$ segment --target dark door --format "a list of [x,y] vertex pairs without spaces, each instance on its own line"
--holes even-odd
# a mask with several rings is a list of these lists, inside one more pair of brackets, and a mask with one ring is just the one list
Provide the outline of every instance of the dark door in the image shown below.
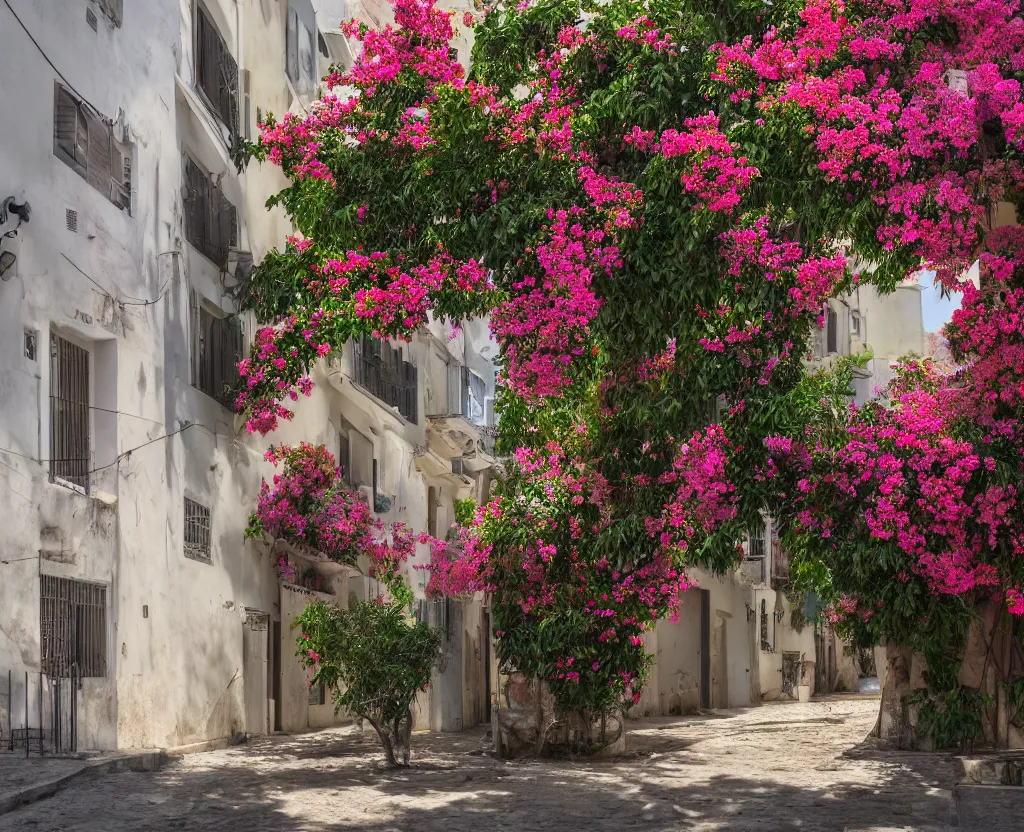
[[272,696],[274,700],[273,731],[281,731],[281,710],[282,706],[281,697],[281,622],[276,620],[273,624],[273,636],[271,648],[272,652],[272,678],[271,682]]
[[484,664],[485,708],[484,720],[486,724],[490,724],[491,720],[491,700],[492,696],[491,681],[491,663],[492,637],[489,612],[483,612],[483,636]]
[[707,709],[711,707],[711,627],[710,590],[700,590],[700,690],[701,708]]

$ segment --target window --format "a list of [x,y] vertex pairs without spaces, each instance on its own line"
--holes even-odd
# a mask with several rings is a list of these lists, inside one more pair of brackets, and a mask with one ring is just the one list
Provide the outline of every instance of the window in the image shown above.
[[316,31],[314,10],[308,0],[289,0],[286,36],[286,72],[300,97],[308,100],[312,98],[316,85],[316,50],[312,33]]
[[828,354],[836,354],[838,351],[837,347],[838,341],[838,317],[834,309],[830,306],[827,311],[826,334],[826,350]]
[[486,383],[483,378],[466,368],[464,374],[464,403],[463,414],[467,420],[476,425],[484,425],[486,418],[485,400],[486,396]]
[[438,537],[438,530],[437,525],[438,521],[437,512],[438,507],[437,492],[436,488],[432,487],[428,487],[428,534],[434,538]]
[[860,316],[856,313],[851,313],[851,332],[853,335],[860,336]]
[[106,586],[46,575],[40,575],[40,610],[41,668],[51,678],[70,677],[73,673],[77,678],[106,676]]
[[327,704],[325,683],[322,680],[310,686],[308,701],[308,705],[322,705]]
[[116,206],[131,212],[131,176],[130,147],[115,139],[111,123],[74,96],[59,83],[55,83],[53,153]]
[[116,26],[120,27],[122,22],[123,0],[96,0],[97,4],[104,15],[108,17]]
[[350,486],[352,485],[351,467],[351,445],[349,431],[345,428],[341,429],[339,439],[339,450],[337,462],[340,472],[340,478],[343,483]]
[[184,176],[185,182],[183,206],[184,212],[185,237],[189,243],[219,267],[225,268],[230,248],[237,246],[237,210],[210,178],[191,158],[186,157]]
[[190,292],[190,332],[192,344],[192,385],[227,407],[231,407],[233,403],[233,387],[239,378],[237,364],[241,360],[243,351],[243,331],[236,317],[219,317],[211,313],[201,301],[197,292],[193,288]]
[[417,422],[418,406],[417,369],[414,364],[403,359],[401,349],[392,347],[388,342],[362,335],[354,344],[354,379],[357,384],[395,410],[403,417],[413,423]]
[[88,490],[91,455],[90,424],[90,410],[89,351],[51,332],[50,348],[50,479],[64,481]]
[[188,558],[208,563],[212,562],[210,545],[211,535],[210,508],[186,497],[184,501],[184,555]]
[[195,50],[196,84],[210,109],[228,129],[232,138],[238,135],[238,67],[225,41],[202,5],[196,5],[196,35]]

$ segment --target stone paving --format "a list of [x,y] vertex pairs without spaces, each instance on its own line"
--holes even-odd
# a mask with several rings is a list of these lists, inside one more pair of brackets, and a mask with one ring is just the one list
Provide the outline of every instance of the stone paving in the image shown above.
[[294,737],[273,737],[230,749],[184,757],[155,773],[121,773],[77,781],[56,796],[0,817],[0,832],[163,830],[312,830],[382,832],[486,832],[490,830],[620,832],[631,830],[775,830],[871,832],[948,829],[952,788],[960,770],[953,756],[879,752],[866,737],[877,715],[878,697],[850,696],[677,718],[631,722],[626,756],[607,761],[558,760],[505,762],[492,759],[483,729],[450,735],[418,734],[413,740],[414,767],[398,772],[382,768],[376,748],[347,728]]

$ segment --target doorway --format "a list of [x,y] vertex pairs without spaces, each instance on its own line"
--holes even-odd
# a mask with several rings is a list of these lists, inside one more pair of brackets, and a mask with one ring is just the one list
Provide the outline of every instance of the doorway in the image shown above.
[[700,708],[705,709],[711,708],[711,614],[710,591],[701,589],[700,596]]
[[269,615],[260,611],[247,610],[243,626],[243,684],[246,732],[252,735],[259,735],[268,733],[268,644]]

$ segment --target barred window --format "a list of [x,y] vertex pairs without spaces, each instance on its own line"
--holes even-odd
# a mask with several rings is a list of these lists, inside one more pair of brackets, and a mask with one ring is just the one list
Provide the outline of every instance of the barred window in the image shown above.
[[208,563],[212,562],[211,553],[211,530],[210,509],[197,502],[186,497],[184,501],[184,553],[187,558]]
[[192,344],[192,385],[227,407],[232,407],[233,387],[239,378],[237,365],[243,355],[243,334],[241,325],[237,319],[232,317],[218,317],[207,310],[200,300],[198,293],[194,289],[190,291],[190,328]]
[[184,228],[186,240],[201,253],[220,267],[226,267],[229,250],[237,245],[238,235],[237,209],[225,196],[220,188],[215,185],[207,174],[190,158],[185,158],[183,206],[184,212]]
[[106,588],[102,585],[41,574],[40,583],[41,667],[50,678],[70,677],[73,667],[77,677],[105,677],[107,673]]
[[311,686],[309,690],[308,705],[322,705],[327,704],[326,689],[325,685],[323,681],[319,681]]
[[212,111],[228,129],[232,137],[238,136],[238,67],[226,43],[208,14],[200,5],[196,5],[196,42],[195,46],[196,80],[200,92]]
[[91,454],[90,429],[89,352],[85,349],[52,333],[50,344],[50,479],[72,484],[88,490]]
[[131,205],[131,146],[114,139],[112,123],[73,95],[59,83],[55,83],[53,153],[114,204],[130,213]]

